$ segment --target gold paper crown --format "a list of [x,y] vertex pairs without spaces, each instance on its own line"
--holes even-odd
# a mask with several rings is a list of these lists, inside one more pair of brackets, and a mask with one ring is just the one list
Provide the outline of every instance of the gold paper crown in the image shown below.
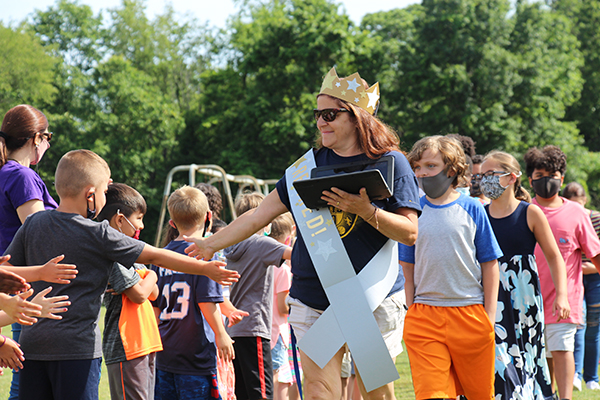
[[333,67],[325,77],[319,94],[325,94],[345,101],[361,108],[373,115],[377,109],[380,97],[379,92],[379,86],[378,82],[367,89],[363,86],[363,82],[358,72],[355,73],[345,78],[339,78]]

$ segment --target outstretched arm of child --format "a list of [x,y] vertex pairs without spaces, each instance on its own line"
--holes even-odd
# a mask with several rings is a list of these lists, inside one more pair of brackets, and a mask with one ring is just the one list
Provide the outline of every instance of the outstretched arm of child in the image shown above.
[[0,335],[0,341],[3,341],[0,344],[0,368],[10,368],[14,370],[18,370],[23,368],[22,362],[25,360],[23,352],[20,348],[19,344],[14,341],[13,340],[2,335]]
[[223,324],[221,314],[216,303],[198,303],[199,306],[203,315],[215,334],[215,342],[217,349],[219,358],[223,359],[225,361],[230,361],[235,358],[232,340],[227,333]]
[[249,316],[248,312],[237,309],[231,302],[229,299],[224,299],[223,303],[219,303],[219,307],[222,314],[226,316],[229,320],[228,327],[230,327],[238,323],[245,317]]
[[[27,316],[36,316],[40,318],[46,318],[59,320],[63,317],[55,314],[59,313],[66,312],[68,307],[71,303],[68,300],[68,296],[66,295],[51,297],[44,297],[52,290],[51,286],[37,293],[37,294],[31,301],[31,303],[41,306],[40,314],[32,314],[28,312],[24,312]],[[12,318],[4,311],[0,311],[0,327],[8,325],[18,321]],[[32,293],[34,289],[32,289],[22,295],[26,295]]]
[[138,263],[147,264],[152,264],[184,273],[206,276],[220,284],[226,286],[238,281],[239,275],[236,271],[228,270],[223,267],[227,264],[220,261],[211,261],[207,262],[183,255],[173,251],[162,249],[146,244],[142,252],[137,260]]
[[481,263],[482,279],[482,283],[484,294],[484,307],[492,325],[495,325],[497,302],[498,302],[499,278],[499,269],[497,260],[490,261]]
[[406,306],[409,307],[413,304],[414,300],[414,264],[401,261],[398,262],[403,270],[403,272],[405,279]]
[[[158,295],[158,288],[156,284],[157,280],[157,276],[155,272],[151,270],[149,270],[145,277],[133,286],[123,292],[131,301],[137,304],[142,304],[149,298],[152,300],[156,299]],[[152,296],[155,291],[154,297]]]
[[27,282],[44,281],[52,283],[65,284],[70,283],[70,280],[75,279],[78,272],[75,265],[71,264],[61,264],[60,261],[64,260],[64,255],[60,255],[53,258],[45,264],[41,266],[13,266],[7,263],[8,264],[2,266],[4,269],[22,276]]
[[8,264],[6,264],[10,258],[10,254],[5,256],[0,256],[0,265],[3,265],[0,268],[0,292],[10,294],[14,294],[30,289],[25,279],[17,274],[4,269],[4,266],[11,266]]

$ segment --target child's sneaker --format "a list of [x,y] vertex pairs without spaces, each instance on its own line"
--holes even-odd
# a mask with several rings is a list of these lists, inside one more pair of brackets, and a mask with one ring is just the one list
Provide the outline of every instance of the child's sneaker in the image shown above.
[[594,390],[600,390],[600,385],[598,382],[594,381],[589,381],[591,382],[586,382],[586,385],[587,389]]
[[582,381],[580,377],[574,376],[573,385],[574,389],[578,390],[576,391],[581,391],[582,389]]

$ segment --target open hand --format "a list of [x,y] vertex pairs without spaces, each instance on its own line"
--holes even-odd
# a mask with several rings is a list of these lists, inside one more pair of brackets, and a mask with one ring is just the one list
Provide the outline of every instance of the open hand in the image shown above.
[[27,301],[26,299],[33,295],[33,289],[29,289],[29,290],[14,296],[10,296],[2,293],[0,293],[0,307],[10,318],[23,325],[31,325],[37,321],[37,317],[41,316],[41,310],[42,306]]
[[44,297],[52,290],[51,286],[41,291],[33,298],[31,302],[42,306],[41,313],[40,317],[58,320],[62,319],[62,316],[56,315],[54,313],[62,313],[67,311],[67,307],[72,303],[67,299],[70,298],[66,295],[51,297]]
[[[25,279],[18,275],[9,271],[7,271],[0,267],[0,292],[11,294],[15,294],[29,289],[29,285],[27,284]],[[10,259],[10,255],[0,256],[0,265],[6,263]]]
[[238,272],[224,268],[226,265],[226,263],[219,261],[213,260],[215,261],[206,262],[206,266],[202,274],[208,277],[218,283],[224,286],[229,286],[234,283],[238,281],[240,276]]
[[185,253],[192,257],[199,259],[210,260],[214,256],[215,251],[206,244],[205,239],[193,236],[184,236],[183,237],[185,241],[192,242],[192,244],[185,249]]
[[10,368],[14,370],[18,370],[23,368],[22,362],[25,360],[23,352],[20,348],[20,345],[11,339],[0,335],[0,343],[4,340],[4,344],[0,348],[0,367],[5,368]]
[[48,282],[62,284],[66,284],[70,283],[70,280],[75,278],[78,272],[75,265],[71,264],[59,264],[64,259],[65,255],[60,255],[48,261],[42,268],[41,274],[42,278],[41,280]]

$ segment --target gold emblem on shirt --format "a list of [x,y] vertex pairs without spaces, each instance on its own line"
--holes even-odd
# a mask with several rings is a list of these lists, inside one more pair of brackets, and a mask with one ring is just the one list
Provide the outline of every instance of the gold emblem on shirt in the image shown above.
[[332,206],[329,206],[331,214],[338,230],[340,237],[343,238],[349,234],[354,228],[359,218],[358,215],[353,214],[344,211]]

